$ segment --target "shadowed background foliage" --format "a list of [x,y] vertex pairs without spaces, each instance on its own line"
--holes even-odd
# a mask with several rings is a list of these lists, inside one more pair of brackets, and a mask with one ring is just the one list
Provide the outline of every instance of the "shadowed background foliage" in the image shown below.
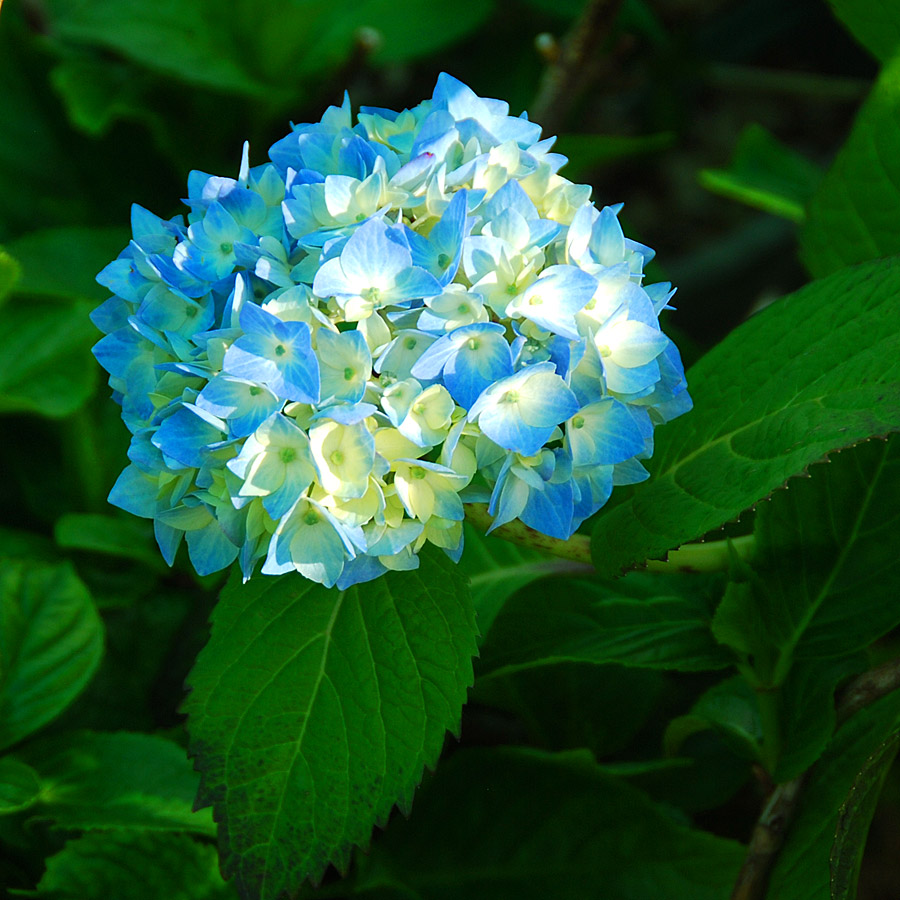
[[[196,785],[153,741],[185,745],[180,708],[186,674],[207,636],[207,621],[223,579],[198,579],[181,560],[171,572],[159,559],[148,523],[112,513],[105,498],[125,460],[127,434],[89,349],[99,336],[86,316],[106,295],[92,278],[124,245],[133,201],[166,218],[178,213],[190,169],[236,176],[244,139],[256,165],[292,122],[314,121],[348,89],[353,103],[401,109],[428,95],[439,71],[449,71],[483,96],[503,98],[560,136],[557,148],[571,159],[563,175],[592,184],[599,204],[623,202],[626,233],[658,250],[650,280],[670,280],[679,288],[667,326],[690,364],[758,308],[837,267],[824,240],[811,227],[797,246],[809,202],[829,204],[825,175],[877,73],[879,63],[851,37],[823,0],[611,0],[586,8],[581,0],[237,0],[225,6],[212,0],[4,0],[0,14],[0,455],[0,585],[52,635],[61,622],[79,635],[78,666],[56,659],[57,700],[33,711],[20,732],[0,719],[0,751],[41,726],[41,739],[0,763],[0,857],[0,888],[41,889],[35,896],[88,897],[86,884],[120,897],[235,897],[216,873],[209,818],[187,827],[172,810],[190,806]],[[608,886],[614,896],[725,897],[730,878],[701,877],[706,851],[732,876],[768,785],[751,777],[750,733],[710,726],[704,717],[718,673],[599,666],[576,654],[536,672],[505,672],[488,649],[461,734],[446,750],[517,743],[529,747],[488,758],[474,775],[478,752],[448,761],[421,805],[421,822],[434,824],[453,814],[446,804],[473,778],[491,775],[497,785],[531,783],[540,802],[552,807],[558,785],[574,785],[586,809],[556,809],[561,822],[605,802],[616,826],[683,863],[654,882]],[[387,848],[360,871],[356,891],[378,897],[459,896],[430,882],[434,869],[414,825],[400,821],[375,842]],[[68,754],[109,761],[122,750],[154,778],[136,788],[154,824],[128,831],[139,815],[123,800],[110,820],[108,806],[87,804],[90,789],[64,787]],[[861,880],[862,900],[896,897],[900,883],[894,856],[900,818],[900,776],[889,771]],[[484,860],[519,860],[497,876],[510,897],[523,889],[531,833],[520,824],[534,810],[471,796],[460,800],[461,822],[507,816],[506,840],[484,850]],[[588,897],[601,873],[626,863],[600,838],[581,849],[597,870],[560,858]],[[509,595],[543,572],[542,564],[500,545],[521,581],[503,577]],[[43,817],[26,833],[15,813],[34,792],[33,772],[43,777]],[[886,59],[896,47],[887,27],[873,29],[865,19],[854,29]],[[474,588],[485,629],[492,573],[476,562]],[[500,613],[494,653],[519,645],[515,619]],[[17,648],[12,619],[1,620],[0,651]],[[128,895],[123,873],[145,873],[151,856],[153,875]],[[94,870],[102,854],[118,861],[121,878]],[[126,736],[98,739],[82,729],[146,735],[146,744]],[[468,859],[463,823],[446,838]],[[854,262],[900,249],[889,237],[885,247],[840,261]],[[516,597],[525,609],[543,599],[526,587]],[[319,895],[343,896],[332,871]],[[583,775],[587,758],[599,758],[609,770]],[[95,828],[117,828],[101,853]],[[898,642],[888,635],[875,656],[887,659]],[[569,750],[542,768],[534,754]],[[742,700],[734,693],[723,701],[739,714]],[[697,844],[689,822],[710,832]],[[407,870],[405,886],[395,880],[392,865]],[[551,897],[553,882],[528,886]],[[533,853],[557,839],[544,832]],[[845,167],[862,166],[848,148]],[[633,599],[650,596],[638,580]],[[749,531],[750,513],[733,531]],[[695,596],[708,618],[714,606]],[[665,739],[672,753],[656,760]],[[707,594],[722,594],[713,576]]]

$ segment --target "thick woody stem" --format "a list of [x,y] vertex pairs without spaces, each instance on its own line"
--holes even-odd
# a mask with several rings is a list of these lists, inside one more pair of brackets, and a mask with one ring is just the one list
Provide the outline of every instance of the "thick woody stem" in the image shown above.
[[[805,772],[796,778],[775,787],[764,806],[753,832],[744,862],[731,896],[731,900],[762,900],[765,895],[771,870],[781,848],[799,802],[809,773]],[[845,688],[837,702],[837,718],[839,727],[857,712],[900,687],[900,659],[894,659],[857,677]]]

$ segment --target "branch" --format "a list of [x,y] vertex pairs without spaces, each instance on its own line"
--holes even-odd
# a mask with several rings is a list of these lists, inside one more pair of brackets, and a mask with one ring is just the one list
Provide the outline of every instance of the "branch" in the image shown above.
[[[792,820],[809,774],[808,770],[796,778],[777,786],[770,795],[760,815],[751,837],[745,859],[731,895],[731,900],[764,900],[771,869],[783,844],[789,826]],[[900,658],[890,661],[857,677],[846,687],[837,703],[838,728],[857,712],[900,687]]]
[[573,103],[591,80],[600,73],[592,58],[604,37],[608,34],[621,6],[621,0],[589,0],[580,17],[564,41],[556,58],[546,71],[537,96],[532,106],[533,119],[542,125],[546,134],[557,133]]

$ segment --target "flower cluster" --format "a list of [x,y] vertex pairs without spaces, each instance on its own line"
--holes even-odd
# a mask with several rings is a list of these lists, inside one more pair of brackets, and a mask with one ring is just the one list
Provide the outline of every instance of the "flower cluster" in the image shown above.
[[132,242],[97,278],[114,294],[92,317],[106,336],[94,347],[133,436],[127,466],[111,492],[110,502],[153,521],[162,554],[171,563],[183,538],[201,575],[238,561],[248,579],[261,559],[266,575],[296,570],[317,582],[344,587],[394,569],[415,568],[419,548],[428,540],[456,559],[462,550],[464,502],[488,502],[495,526],[517,519],[551,536],[565,538],[606,502],[614,485],[638,482],[648,474],[639,461],[652,453],[653,427],[691,408],[678,352],[657,323],[673,292],[668,284],[643,285],[643,268],[653,251],[624,237],[614,207],[595,208],[589,190],[556,174],[565,161],[527,118],[509,116],[507,103],[479,97],[457,79],[441,74],[431,99],[402,112],[363,107],[354,123],[349,103],[329,108],[319,123],[299,125],[270,149],[270,162],[250,169],[246,147],[237,179],[192,172],[188,181],[189,216],[166,221],[135,206]]

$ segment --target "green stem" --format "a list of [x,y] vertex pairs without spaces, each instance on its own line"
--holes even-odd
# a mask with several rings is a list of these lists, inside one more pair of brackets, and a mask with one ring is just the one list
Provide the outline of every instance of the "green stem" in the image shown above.
[[[754,546],[752,534],[728,540],[694,544],[687,544],[676,550],[669,552],[667,560],[647,560],[646,571],[665,573],[704,573],[726,571],[729,566],[732,552],[742,559],[748,559],[752,554]],[[506,541],[546,552],[554,556],[592,566],[589,535],[576,534],[565,541],[547,536],[517,520],[495,528],[492,534]],[[479,530],[486,531],[494,521],[485,503],[470,503],[465,506],[467,520]]]

